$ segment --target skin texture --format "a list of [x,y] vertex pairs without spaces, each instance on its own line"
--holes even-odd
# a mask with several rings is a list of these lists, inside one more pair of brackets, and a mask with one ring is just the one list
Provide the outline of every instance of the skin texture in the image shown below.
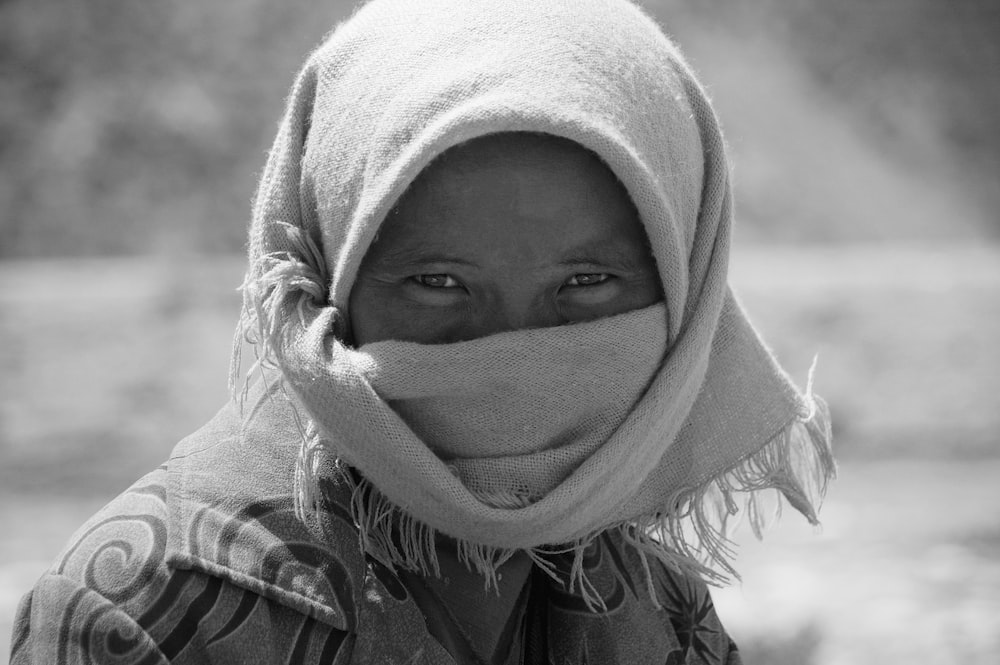
[[478,138],[448,150],[419,175],[388,216],[363,261],[349,300],[354,345],[389,339],[435,344],[473,339],[505,331],[562,325],[605,317],[648,306],[662,299],[660,280],[638,215],[624,187],[596,155],[569,140],[541,134],[507,133]]

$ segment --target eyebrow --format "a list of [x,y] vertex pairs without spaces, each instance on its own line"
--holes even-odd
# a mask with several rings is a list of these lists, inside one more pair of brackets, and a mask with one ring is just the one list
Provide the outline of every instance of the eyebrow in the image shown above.
[[419,242],[411,246],[391,250],[378,254],[377,261],[378,265],[400,265],[407,266],[445,263],[475,267],[475,263],[461,257],[448,254],[431,243]]
[[569,267],[583,264],[608,265],[627,270],[638,270],[643,259],[647,257],[656,263],[651,251],[647,246],[645,255],[637,255],[633,252],[627,250],[621,245],[613,241],[598,243],[587,243],[579,248],[574,250],[567,256],[559,261],[559,265]]
[[[626,249],[624,245],[616,241],[618,236],[612,235],[606,238],[588,239],[571,249],[555,264],[564,267],[572,267],[582,265],[603,265],[631,271],[638,271],[644,258],[650,258],[655,266],[655,258],[649,246],[644,248],[645,254],[640,255]],[[460,256],[451,254],[436,244],[425,239],[419,239],[409,246],[387,250],[377,255],[377,266],[418,266],[436,264],[451,264],[477,268],[479,264]]]

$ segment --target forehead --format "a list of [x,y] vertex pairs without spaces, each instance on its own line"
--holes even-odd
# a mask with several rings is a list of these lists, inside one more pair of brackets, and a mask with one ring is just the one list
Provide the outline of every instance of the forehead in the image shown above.
[[589,241],[613,242],[617,238],[646,240],[635,208],[623,185],[598,156],[573,141],[549,135],[522,132],[487,135],[448,149],[423,170],[397,202],[384,224],[371,251],[387,242],[406,239],[421,246],[448,243],[460,236],[470,236],[486,242],[520,235],[529,244],[539,238],[569,246]]
[[559,137],[536,133],[519,132],[488,135],[464,143],[447,150],[422,171],[410,189],[435,190],[439,192],[454,195],[491,180],[500,187],[509,182],[527,185],[532,180],[544,179],[549,186],[571,191],[585,199],[595,199],[619,190],[624,191],[617,178],[597,155],[577,143]]

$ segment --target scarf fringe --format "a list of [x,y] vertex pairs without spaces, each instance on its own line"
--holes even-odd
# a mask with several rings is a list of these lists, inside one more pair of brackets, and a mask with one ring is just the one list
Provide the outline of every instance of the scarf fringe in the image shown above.
[[[562,545],[544,545],[524,550],[534,564],[572,593],[578,594],[592,611],[604,609],[604,601],[584,570],[585,552],[603,532],[614,531],[640,555],[650,598],[659,607],[650,560],[718,586],[740,579],[733,563],[736,553],[730,534],[739,518],[746,518],[758,540],[769,523],[781,515],[781,496],[813,525],[818,524],[817,514],[829,481],[837,474],[832,452],[829,412],[823,400],[812,393],[815,359],[810,371],[801,414],[760,449],[719,476],[677,493],[660,512],[609,526]],[[282,353],[294,330],[306,325],[306,308],[325,306],[327,278],[324,259],[314,240],[301,228],[278,221],[290,249],[271,253],[254,262],[242,285],[243,309],[234,341],[229,384],[233,399],[243,408],[253,375],[267,380],[267,370],[281,369]],[[436,550],[437,531],[392,503],[372,484],[338,462],[339,476],[351,489],[350,510],[360,534],[362,549],[390,568],[397,566],[420,574],[441,576]],[[321,452],[333,452],[312,421],[301,417],[293,399],[287,398],[300,434],[301,445],[295,469],[295,510],[302,522],[319,521],[323,501],[320,490]],[[490,546],[457,540],[458,558],[470,569],[482,574],[486,588],[498,589],[498,568],[520,550]],[[479,497],[494,507],[517,508],[531,502],[530,498],[512,495]],[[244,341],[252,344],[256,358],[237,393]],[[553,561],[553,555],[573,556],[568,575]]]
[[[290,249],[269,253],[253,261],[239,289],[243,295],[243,305],[233,342],[228,384],[230,395],[242,407],[245,403],[253,375],[260,375],[263,379],[265,369],[279,369],[282,362],[282,349],[286,348],[294,330],[303,328],[307,323],[306,308],[324,307],[327,297],[328,272],[320,247],[302,228],[280,221],[275,223]],[[243,343],[251,344],[256,360],[246,372],[243,383],[237,390],[242,364]]]
[[[524,550],[489,546],[456,539],[459,560],[484,577],[485,588],[498,590],[498,568],[518,552],[523,550],[539,568],[570,592],[578,595],[593,612],[605,610],[604,601],[584,570],[585,552],[600,535],[612,530],[640,556],[651,601],[660,607],[650,563],[654,560],[680,573],[697,577],[717,587],[740,579],[734,565],[736,546],[729,536],[741,517],[747,519],[755,536],[760,540],[766,527],[781,515],[781,496],[813,525],[819,525],[817,514],[829,481],[837,474],[832,452],[829,413],[823,400],[811,392],[812,369],[804,403],[804,414],[772,438],[765,446],[724,473],[695,488],[679,492],[664,511],[597,530],[571,542],[559,545],[544,545]],[[392,503],[371,483],[338,462],[338,478],[351,489],[350,512],[359,531],[362,549],[390,568],[397,567],[427,576],[441,574],[436,548],[437,531]],[[297,514],[304,520],[317,519],[320,509],[318,453],[329,447],[311,424],[305,430],[295,481]],[[573,557],[568,572],[554,561],[554,555]]]

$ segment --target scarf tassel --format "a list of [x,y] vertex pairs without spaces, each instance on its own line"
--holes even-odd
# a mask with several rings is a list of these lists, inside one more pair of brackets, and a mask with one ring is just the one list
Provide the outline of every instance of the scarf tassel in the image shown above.
[[[593,612],[605,610],[605,603],[584,569],[585,552],[601,534],[611,530],[638,553],[645,571],[646,585],[653,604],[660,607],[650,563],[656,561],[680,573],[698,577],[718,587],[740,579],[733,563],[737,548],[729,536],[741,517],[747,519],[756,538],[762,538],[765,528],[781,515],[781,496],[813,525],[819,525],[817,514],[828,483],[837,473],[832,454],[829,413],[825,403],[811,393],[811,383],[804,400],[807,412],[772,438],[765,446],[726,472],[696,488],[680,491],[665,511],[598,530],[572,542],[556,546],[546,545],[523,550],[539,568],[570,592],[578,595]],[[350,511],[360,534],[361,548],[390,568],[397,567],[422,574],[441,576],[436,547],[437,531],[392,503],[371,483],[342,464],[338,466],[340,480],[351,489]],[[296,476],[296,510],[302,519],[318,519],[322,501],[318,493],[318,454],[326,445],[313,427],[306,428]],[[458,559],[483,577],[486,589],[498,589],[498,569],[519,550],[456,540]],[[553,555],[572,555],[569,571],[553,562]]]
[[[251,267],[239,289],[243,295],[243,307],[234,338],[229,371],[229,392],[242,408],[246,400],[252,377],[259,374],[262,379],[264,370],[281,368],[282,351],[296,332],[307,323],[306,309],[322,307],[326,304],[328,276],[325,261],[318,245],[303,228],[284,222],[274,222],[288,247],[287,250],[272,252],[251,263]],[[244,382],[237,393],[237,385],[242,366],[242,351],[245,343],[253,346],[255,361],[246,372]]]
[[[578,594],[590,609],[600,611],[606,605],[584,571],[585,552],[602,533],[613,530],[640,555],[651,600],[659,607],[650,564],[652,559],[674,570],[699,577],[716,587],[740,578],[733,565],[735,546],[729,535],[739,518],[746,517],[755,536],[760,539],[766,526],[781,515],[781,496],[813,525],[828,483],[837,473],[831,449],[830,417],[826,404],[811,392],[816,361],[810,370],[801,415],[756,452],[717,477],[681,491],[660,512],[604,528],[566,544],[539,546],[524,551],[536,565],[570,592]],[[280,222],[289,250],[264,255],[243,282],[244,307],[235,338],[230,374],[230,391],[242,407],[253,375],[281,367],[281,350],[294,330],[304,325],[305,308],[323,306],[326,299],[327,274],[320,249],[302,228]],[[341,465],[341,478],[352,490],[350,510],[359,532],[363,549],[389,567],[396,566],[426,575],[441,575],[436,550],[436,531],[387,500],[371,483]],[[300,434],[301,446],[295,470],[295,513],[305,522],[318,518],[323,504],[319,482],[322,452],[329,449],[315,425],[300,416],[293,400],[286,394]],[[483,576],[486,588],[498,589],[498,568],[518,551],[458,540],[458,559]],[[238,394],[236,386],[241,366],[242,343],[251,343],[257,356]],[[522,497],[484,497],[480,499],[498,507],[515,508],[525,503]],[[573,556],[568,573],[551,559],[554,554]]]

